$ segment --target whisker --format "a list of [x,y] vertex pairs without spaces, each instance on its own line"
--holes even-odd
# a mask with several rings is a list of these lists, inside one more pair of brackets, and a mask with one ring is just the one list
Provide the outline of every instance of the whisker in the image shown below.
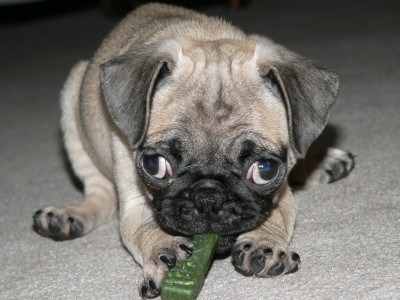
[[[140,226],[135,232],[132,237],[133,237],[137,234],[145,227],[152,224],[152,223],[156,223],[156,221],[155,220],[151,220],[152,218],[153,217],[149,217],[145,222],[146,223],[142,223]],[[152,221],[149,221],[150,220]]]
[[[289,244],[286,238],[286,235],[278,232],[272,228],[269,227],[264,224],[260,226],[259,229],[260,230],[270,235],[271,235],[279,240],[280,240],[286,244],[287,245]],[[266,221],[269,223],[273,225],[275,225],[270,222]],[[282,228],[278,227],[278,229],[282,229],[283,230]]]
[[291,205],[286,202],[282,200],[280,200],[279,204],[281,204],[281,203],[289,207],[294,209],[295,210],[300,214],[302,215],[307,219],[308,219],[310,218],[306,215],[300,210],[295,206],[293,205]]
[[287,233],[288,233],[287,228],[286,219],[282,210],[280,206],[277,207],[277,208],[279,212],[281,215],[283,222],[284,231]]
[[146,241],[151,238],[159,227],[160,227],[157,222],[153,222],[158,225],[156,226],[151,230],[149,230],[149,231],[145,237],[143,238],[142,243],[148,242]]
[[[295,240],[295,238],[294,233],[290,234],[286,231],[285,230],[285,234],[283,234],[287,237],[284,239],[289,246],[290,242],[290,241]],[[276,228],[281,230],[284,231],[284,229],[279,225],[273,222],[269,221],[268,222],[268,223],[276,227]],[[265,224],[264,226],[266,226]]]

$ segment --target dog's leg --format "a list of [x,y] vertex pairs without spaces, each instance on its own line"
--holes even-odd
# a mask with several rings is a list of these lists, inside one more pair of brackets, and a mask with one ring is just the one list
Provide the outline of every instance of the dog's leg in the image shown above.
[[355,165],[354,155],[350,152],[334,148],[328,148],[323,154],[313,153],[308,154],[305,159],[299,161],[292,171],[289,177],[289,182],[294,185],[307,186],[323,183],[332,183],[347,176],[353,169]]
[[143,268],[144,277],[139,289],[140,295],[145,298],[154,298],[160,294],[162,282],[168,270],[175,266],[176,261],[190,257],[193,251],[193,246],[191,240],[187,238],[176,236],[172,236],[163,231],[155,220],[150,209],[146,203],[144,198],[140,196],[140,199],[135,199],[134,203],[126,203],[124,208],[121,212],[121,235],[125,245],[130,251],[136,260]]
[[170,235],[160,228],[151,203],[142,193],[142,191],[138,185],[137,175],[135,171],[132,153],[118,137],[114,135],[113,142],[115,170],[115,175],[118,188],[120,219],[120,229],[123,242],[135,259],[143,268],[144,278],[139,288],[139,292],[143,298],[153,298],[159,295],[162,282],[167,271],[174,266],[176,261],[190,257],[193,250],[193,246],[190,239],[182,237]]
[[76,238],[89,232],[98,226],[108,221],[116,210],[117,204],[117,199],[114,184],[101,173],[92,161],[82,145],[77,127],[76,115],[74,112],[78,105],[80,88],[83,76],[87,66],[87,62],[81,62],[73,68],[67,80],[65,85],[61,103],[62,107],[62,123],[65,145],[73,168],[76,174],[83,183],[85,198],[82,203],[58,208],[50,206],[39,210],[33,215],[34,229],[41,235],[50,237],[56,240],[62,240]]
[[239,236],[232,252],[232,260],[235,267],[239,272],[245,275],[255,275],[259,277],[264,277],[292,273],[298,270],[300,263],[300,256],[289,247],[289,243],[292,237],[294,227],[296,210],[292,194],[288,186],[285,186],[281,193],[280,199],[276,206],[271,212],[267,220],[257,229]]

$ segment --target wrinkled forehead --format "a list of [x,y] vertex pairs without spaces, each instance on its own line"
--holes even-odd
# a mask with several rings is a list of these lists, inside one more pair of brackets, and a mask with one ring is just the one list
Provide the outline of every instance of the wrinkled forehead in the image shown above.
[[233,143],[232,139],[236,136],[242,136],[248,134],[249,138],[257,136],[268,144],[278,147],[288,143],[288,132],[285,108],[281,100],[277,99],[265,86],[262,78],[259,74],[254,55],[255,45],[234,41],[217,41],[213,42],[198,42],[184,43],[175,68],[171,71],[171,77],[154,96],[153,104],[148,133],[150,136],[160,133],[178,129],[182,131],[181,138],[198,147],[214,151]]
[[254,56],[256,47],[254,43],[246,41],[246,42],[238,40],[224,39],[217,40],[207,41],[185,40],[180,42],[182,47],[180,59],[188,59],[197,63],[213,63],[234,62],[238,63],[252,60]]

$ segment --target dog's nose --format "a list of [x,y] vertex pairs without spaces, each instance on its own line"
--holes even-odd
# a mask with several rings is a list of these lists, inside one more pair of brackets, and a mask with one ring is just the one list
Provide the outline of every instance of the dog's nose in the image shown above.
[[225,186],[220,182],[216,180],[210,179],[202,179],[192,186],[192,189],[190,194],[190,198],[194,205],[197,211],[201,214],[217,214],[221,209],[225,199],[226,193]]

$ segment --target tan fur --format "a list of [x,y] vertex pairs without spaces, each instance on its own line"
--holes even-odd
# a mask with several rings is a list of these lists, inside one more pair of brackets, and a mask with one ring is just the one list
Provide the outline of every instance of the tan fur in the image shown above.
[[[159,288],[168,267],[159,261],[159,255],[163,250],[173,251],[177,259],[183,259],[187,253],[179,246],[183,243],[190,245],[190,239],[168,235],[159,227],[148,199],[152,197],[140,181],[136,172],[135,158],[136,152],[128,142],[122,130],[114,123],[100,83],[100,69],[102,65],[119,56],[130,53],[140,46],[157,44],[157,51],[167,53],[173,60],[173,67],[167,87],[162,86],[155,92],[146,135],[143,140],[147,143],[156,143],[163,134],[183,127],[190,133],[185,142],[185,147],[198,147],[198,151],[209,151],[213,147],[220,149],[229,149],[227,136],[233,136],[250,129],[262,137],[265,148],[277,152],[283,147],[288,149],[287,173],[292,169],[298,154],[292,145],[290,108],[265,87],[261,74],[272,63],[297,62],[297,56],[263,37],[246,35],[241,31],[221,20],[208,17],[186,9],[160,4],[149,4],[141,7],[130,14],[112,31],[89,62],[81,62],[73,68],[63,90],[61,104],[64,141],[73,169],[84,184],[85,199],[81,204],[58,209],[50,207],[35,213],[42,235],[50,235],[52,225],[44,222],[54,210],[65,226],[61,230],[65,236],[75,228],[74,220],[83,225],[85,234],[108,221],[115,211],[119,200],[121,235],[124,243],[139,264],[143,266],[146,297],[156,295],[148,293],[153,282]],[[274,206],[268,218],[260,228],[240,235],[235,248],[251,243],[254,250],[261,246],[276,249],[274,256],[285,251],[290,261],[291,250],[288,245],[292,236],[295,220],[295,206],[290,188],[284,183],[274,201]],[[271,266],[266,266],[257,276],[269,276],[268,271]],[[246,253],[244,271],[250,266],[250,256]],[[218,141],[216,145],[209,145],[214,141]]]
[[116,210],[117,202],[117,198],[114,185],[98,168],[87,153],[83,145],[79,129],[79,112],[80,94],[82,79],[85,73],[88,63],[86,62],[79,62],[72,70],[67,80],[63,90],[61,99],[62,117],[61,124],[64,134],[64,140],[65,146],[75,173],[84,184],[85,201],[78,205],[66,207],[68,211],[74,211],[74,217],[84,224],[85,233],[89,232],[96,227],[108,221]]
[[[226,134],[230,125],[234,126],[247,115],[248,122],[252,124],[251,128],[259,128],[259,133],[276,146],[288,143],[288,135],[285,109],[282,104],[265,94],[265,89],[261,89],[260,76],[257,70],[255,52],[255,45],[247,41],[217,40],[218,41],[194,42],[185,41],[173,78],[175,84],[169,85],[168,90],[157,93],[153,103],[158,103],[153,109],[148,134],[151,135],[165,130],[187,111],[200,114],[196,108],[197,102],[188,103],[187,99],[200,99],[211,116],[213,104],[221,97],[224,102],[235,107],[235,112],[222,128],[221,136]],[[193,124],[185,124],[185,126],[193,126],[198,131],[205,124],[211,127],[221,128],[208,123],[200,116],[193,115]],[[223,87],[222,95],[218,94],[218,87]],[[247,101],[246,105],[242,105],[243,99]],[[206,98],[207,102],[201,100]],[[204,85],[207,89],[203,90]]]
[[[219,78],[225,89],[223,95],[224,99],[238,109],[232,116],[232,126],[244,115],[250,115],[249,121],[265,138],[272,149],[288,143],[288,133],[284,107],[268,96],[260,86],[260,78],[256,65],[258,58],[255,52],[256,43],[247,37],[240,31],[224,22],[182,9],[177,9],[162,5],[152,4],[138,9],[121,22],[104,42],[90,62],[84,75],[79,102],[76,96],[64,95],[63,118],[65,141],[74,169],[78,174],[88,172],[97,173],[96,177],[84,174],[79,175],[85,185],[108,185],[107,179],[114,182],[119,192],[121,227],[121,234],[124,242],[138,263],[144,266],[145,277],[157,272],[157,264],[152,259],[158,248],[177,239],[168,235],[154,225],[153,212],[146,202],[135,174],[132,153],[112,123],[104,105],[99,82],[99,66],[113,57],[138,44],[171,35],[182,44],[182,48],[174,76],[176,85],[157,94],[154,100],[157,104],[153,109],[148,132],[149,137],[165,130],[169,125],[174,123],[174,117],[179,117],[182,109],[196,112],[196,108],[184,103],[188,99],[203,99],[205,92],[210,100],[205,106],[209,106],[217,99],[215,78]],[[93,205],[93,211],[98,210],[107,216],[100,219],[93,217],[91,223],[98,225],[106,221],[115,209],[114,197],[109,186],[103,196],[109,195],[110,204],[100,203]],[[294,223],[294,212],[286,206],[282,213],[273,213],[273,218],[278,223],[285,223],[286,232],[282,232],[287,242],[292,234]],[[164,22],[154,20],[167,13],[183,19],[178,28],[173,28],[168,32],[163,32]],[[66,85],[65,90],[77,90],[80,78],[74,78],[76,88]],[[238,105],[244,98],[253,100],[247,106]],[[262,231],[255,231],[251,236],[260,238],[264,235]],[[285,196],[292,206],[290,192],[286,187]],[[208,81],[206,91],[197,88],[204,85],[204,81]],[[198,121],[187,126],[201,126]],[[75,127],[74,133],[65,129]],[[155,277],[161,282],[163,275]],[[153,230],[151,238],[145,237]],[[267,239],[275,239],[271,234]],[[225,131],[216,134],[225,135]],[[79,72],[84,68],[81,64]],[[91,225],[88,230],[95,228]]]

